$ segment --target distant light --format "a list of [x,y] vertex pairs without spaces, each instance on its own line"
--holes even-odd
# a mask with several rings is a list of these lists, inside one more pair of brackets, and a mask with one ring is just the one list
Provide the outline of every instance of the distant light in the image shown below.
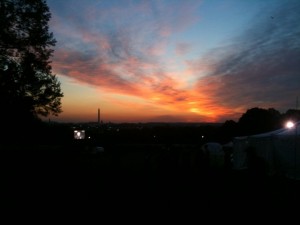
[[295,124],[291,121],[289,121],[286,123],[286,127],[289,129],[293,128]]
[[74,130],[74,139],[85,139],[85,130]]

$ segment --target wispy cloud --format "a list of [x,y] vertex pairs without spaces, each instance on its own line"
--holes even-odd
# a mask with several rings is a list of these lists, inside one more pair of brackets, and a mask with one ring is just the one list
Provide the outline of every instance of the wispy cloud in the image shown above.
[[[299,92],[300,78],[299,74],[300,68],[300,25],[300,2],[291,0],[276,10],[267,9],[262,13],[258,14],[254,22],[230,43],[226,42],[223,46],[212,49],[203,56],[197,56],[198,52],[193,50],[195,42],[189,42],[184,39],[176,39],[185,31],[197,23],[201,23],[198,10],[201,5],[201,1],[169,1],[98,1],[86,0],[84,5],[80,0],[59,1],[59,5],[54,4],[55,0],[49,0],[50,6],[55,7],[51,27],[58,42],[56,47],[52,65],[55,73],[75,79],[84,85],[90,85],[112,94],[110,100],[121,106],[122,100],[126,107],[153,110],[153,118],[170,120],[219,121],[238,117],[248,108],[257,106],[266,107],[273,107],[280,110],[291,108]],[[129,99],[116,97],[116,95],[132,96],[133,104]],[[136,97],[144,101],[135,105]],[[201,42],[201,47],[206,44]]]
[[[72,8],[72,14],[55,13],[53,21],[53,28],[58,40],[58,45],[56,49],[53,62],[54,72],[66,76],[72,77],[85,84],[96,86],[111,92],[140,97],[148,101],[155,99],[155,104],[167,104],[171,108],[178,108],[175,104],[187,101],[189,97],[187,91],[182,89],[168,70],[168,61],[162,56],[167,52],[168,40],[172,34],[180,32],[187,28],[198,20],[196,12],[199,2],[195,1],[191,2],[179,1],[171,7],[163,1],[141,1],[133,4],[129,1],[113,1],[109,2],[99,3],[95,6],[86,4],[85,8],[78,9]],[[177,47],[177,51],[182,54],[188,52],[189,44],[180,43]],[[64,4],[59,7],[70,7]],[[101,4],[104,4],[102,9]]]
[[188,43],[178,43],[175,50],[178,55],[184,55],[190,51],[191,47],[192,46]]
[[[273,107],[280,110],[286,110],[294,107],[296,97],[300,94],[299,90],[300,80],[299,71],[300,73],[300,27],[299,23],[300,19],[300,1],[289,1],[288,4],[282,4],[279,9],[267,11],[258,15],[259,20],[250,27],[240,36],[233,40],[232,44],[226,46],[218,49],[214,49],[212,54],[207,55],[205,60],[211,69],[207,76],[203,77],[198,80],[197,88],[199,92],[209,93],[215,104],[222,105],[226,107],[243,111],[248,108],[255,107]],[[203,69],[203,59],[192,62],[193,68],[195,72]]]

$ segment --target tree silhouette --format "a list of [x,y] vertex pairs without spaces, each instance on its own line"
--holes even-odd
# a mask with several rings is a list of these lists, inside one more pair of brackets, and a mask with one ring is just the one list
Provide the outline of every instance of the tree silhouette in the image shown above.
[[226,143],[232,140],[232,138],[238,135],[238,125],[235,121],[231,120],[228,120],[224,122],[220,128],[220,137],[222,137],[222,142]]
[[0,115],[0,119],[4,122],[8,122],[32,121],[39,118],[38,116],[47,116],[51,114],[57,116],[61,111],[61,100],[63,93],[61,92],[60,83],[52,72],[49,59],[52,55],[53,51],[52,47],[55,46],[56,41],[53,37],[53,34],[49,32],[49,28],[48,23],[51,16],[46,1],[40,0],[1,0],[0,5],[0,101],[1,106]]
[[241,117],[238,122],[238,123],[240,130],[240,134],[245,135],[249,135],[261,133],[271,131],[280,127],[280,120],[281,116],[280,112],[272,108],[266,109],[256,107],[254,108],[248,109]]
[[285,123],[289,120],[291,120],[295,122],[296,122],[300,121],[300,110],[296,109],[288,109],[284,115],[283,113],[283,123]]

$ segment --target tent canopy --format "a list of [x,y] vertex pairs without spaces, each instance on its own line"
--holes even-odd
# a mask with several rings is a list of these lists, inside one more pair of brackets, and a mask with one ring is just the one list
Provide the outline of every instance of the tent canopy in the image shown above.
[[300,122],[297,122],[293,127],[289,128],[284,128],[269,132],[255,135],[239,137],[235,137],[233,141],[233,169],[247,169],[249,165],[248,166],[249,156],[249,152],[247,152],[250,148],[253,149],[253,153],[260,159],[264,160],[266,165],[268,174],[277,174],[285,176],[291,178],[300,180]]

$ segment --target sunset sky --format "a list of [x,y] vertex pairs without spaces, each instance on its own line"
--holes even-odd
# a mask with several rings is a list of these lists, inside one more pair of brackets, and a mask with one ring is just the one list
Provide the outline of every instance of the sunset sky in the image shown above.
[[297,96],[300,97],[300,1],[296,0],[83,0],[46,0],[52,16],[49,26],[57,42],[52,60],[53,73],[58,76],[64,96],[62,100],[62,113],[57,117],[51,117],[52,120],[66,122],[86,122],[97,121],[98,107],[101,111],[101,120],[108,122],[221,122],[231,119],[236,120],[248,109],[255,107],[274,108],[283,113],[288,109],[295,108]]

